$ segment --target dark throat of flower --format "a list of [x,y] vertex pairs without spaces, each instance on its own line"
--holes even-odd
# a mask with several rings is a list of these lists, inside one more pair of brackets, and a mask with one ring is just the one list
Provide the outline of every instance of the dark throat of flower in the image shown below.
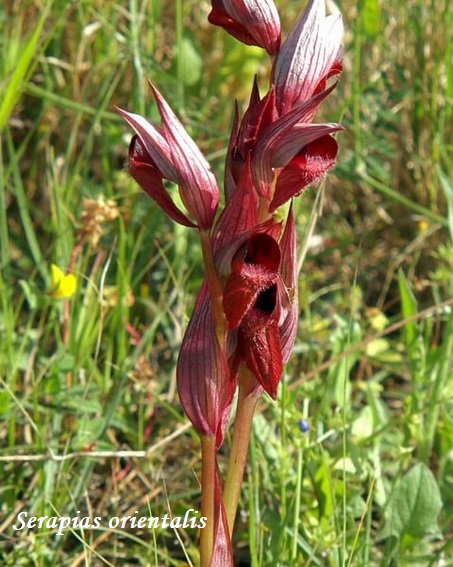
[[255,309],[264,314],[269,315],[273,312],[276,306],[277,291],[277,287],[275,284],[270,287],[260,292],[256,300],[254,307]]

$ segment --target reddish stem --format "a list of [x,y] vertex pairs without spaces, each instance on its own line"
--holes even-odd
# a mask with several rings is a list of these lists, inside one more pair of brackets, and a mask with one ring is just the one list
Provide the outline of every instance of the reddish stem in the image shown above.
[[228,520],[228,524],[230,533],[230,538],[232,536],[239,498],[243,480],[247,456],[253,417],[257,402],[262,390],[256,387],[256,380],[246,367],[241,366],[239,374],[239,387],[237,408],[231,450],[226,479],[223,494],[223,500]]

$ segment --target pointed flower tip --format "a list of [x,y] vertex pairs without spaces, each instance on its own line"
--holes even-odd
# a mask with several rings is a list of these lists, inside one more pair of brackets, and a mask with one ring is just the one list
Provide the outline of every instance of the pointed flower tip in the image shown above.
[[275,61],[273,71],[273,80],[276,86],[281,113],[286,112],[296,105],[309,99],[314,94],[325,88],[325,84],[328,79],[341,71],[343,25],[341,13],[337,13],[326,16],[326,9],[325,0],[311,0],[307,6],[281,48]]
[[219,200],[219,192],[216,180],[207,161],[196,144],[189,135],[164,98],[154,85],[150,84],[162,121],[162,131],[169,148],[170,156],[176,172],[181,198],[186,208],[195,218],[200,229],[208,229],[212,227]]
[[[135,144],[135,151],[129,151],[129,168],[133,177],[161,208],[174,220],[186,226],[197,226],[201,229],[210,229],[213,223],[219,200],[219,192],[215,178],[211,171],[208,163],[195,143],[186,131],[163,97],[154,85],[149,83],[161,117],[162,125],[156,127],[140,115],[128,112],[117,107],[115,109],[135,131],[140,141],[139,145]],[[184,213],[179,210],[168,194],[164,195],[163,178],[178,185],[181,199],[190,216],[195,219],[195,223],[188,219]],[[160,175],[161,180],[156,179]]]
[[265,49],[271,56],[276,54],[280,46],[280,22],[278,12],[273,0],[212,0],[212,9],[208,17],[209,23],[222,27],[231,35],[246,45],[254,45]]

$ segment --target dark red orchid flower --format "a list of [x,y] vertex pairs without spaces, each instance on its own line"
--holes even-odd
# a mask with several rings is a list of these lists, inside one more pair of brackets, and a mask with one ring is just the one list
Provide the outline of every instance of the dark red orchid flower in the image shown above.
[[[304,187],[322,178],[330,167],[334,166],[337,149],[336,143],[330,134],[343,129],[340,125],[335,123],[323,124],[311,124],[303,121],[307,113],[306,107],[312,104],[302,104],[277,119],[263,132],[261,137],[257,140],[252,159],[252,178],[259,194],[271,203],[269,214],[279,206],[300,193]],[[280,175],[285,174],[285,168],[296,168],[301,171],[298,184],[287,183],[284,176],[278,187],[280,195],[277,195],[277,185]],[[316,163],[316,167],[311,166]]]
[[[265,391],[275,400],[283,368],[283,351],[288,346],[282,342],[294,341],[293,331],[288,332],[287,325],[290,314],[296,307],[294,302],[289,298],[288,291],[282,276],[283,262],[291,262],[285,251],[284,259],[279,243],[272,235],[261,232],[250,237],[240,246],[231,263],[231,272],[226,281],[223,297],[223,306],[229,329],[235,332],[235,345],[234,352],[230,357],[230,364],[234,375],[241,363],[245,364]],[[291,272],[290,266],[285,266],[285,274]]]
[[314,124],[310,122],[319,105],[335,86],[314,95],[306,101],[300,103],[281,116],[277,113],[276,89],[273,85],[262,100],[255,82],[247,111],[239,126],[236,119],[230,140],[226,162],[226,191],[227,205],[238,187],[244,185],[244,177],[249,174],[243,171],[249,166],[253,186],[259,197],[267,201],[269,215],[278,207],[297,195],[310,184],[318,182],[335,163],[337,145],[331,134],[341,130],[342,126],[336,123]]

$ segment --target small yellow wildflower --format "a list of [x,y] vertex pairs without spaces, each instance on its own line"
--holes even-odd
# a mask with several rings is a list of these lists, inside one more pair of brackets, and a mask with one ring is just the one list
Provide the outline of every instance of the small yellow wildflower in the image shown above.
[[75,292],[77,283],[76,278],[73,274],[64,274],[57,265],[53,264],[51,266],[51,280],[49,292],[49,296],[55,299],[63,299],[70,298]]
[[419,232],[425,232],[429,227],[428,221],[425,219],[423,218],[418,221],[418,228]]

